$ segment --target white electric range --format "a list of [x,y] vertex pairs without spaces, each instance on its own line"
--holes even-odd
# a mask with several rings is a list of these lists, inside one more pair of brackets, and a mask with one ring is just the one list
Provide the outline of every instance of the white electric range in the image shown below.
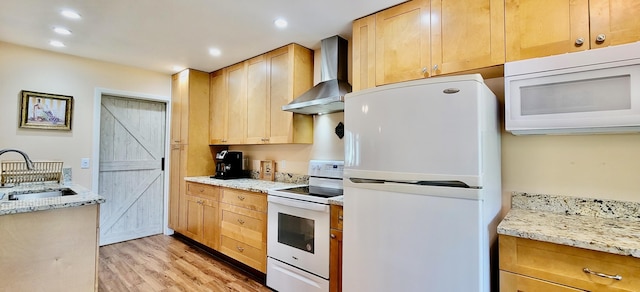
[[311,292],[329,292],[329,253],[330,231],[330,217],[329,198],[342,195],[343,161],[330,161],[312,160],[309,164],[309,186],[278,189],[269,190],[268,194],[267,275],[267,286],[280,292],[296,292],[300,291]]

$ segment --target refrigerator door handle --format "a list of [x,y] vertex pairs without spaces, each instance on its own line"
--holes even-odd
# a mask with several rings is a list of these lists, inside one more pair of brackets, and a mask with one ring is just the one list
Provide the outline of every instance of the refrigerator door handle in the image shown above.
[[358,178],[349,178],[350,181],[354,183],[372,183],[376,184],[393,183],[408,184],[424,186],[436,186],[445,187],[468,188],[473,188],[465,183],[461,181],[455,180],[449,180],[441,181],[443,180],[423,181],[413,181],[391,180],[372,179]]

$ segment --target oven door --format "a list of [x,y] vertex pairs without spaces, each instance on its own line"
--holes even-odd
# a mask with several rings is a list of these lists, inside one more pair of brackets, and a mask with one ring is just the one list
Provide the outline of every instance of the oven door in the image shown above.
[[329,231],[330,213],[328,205],[268,195],[268,221],[267,246],[268,256],[324,278],[329,279]]

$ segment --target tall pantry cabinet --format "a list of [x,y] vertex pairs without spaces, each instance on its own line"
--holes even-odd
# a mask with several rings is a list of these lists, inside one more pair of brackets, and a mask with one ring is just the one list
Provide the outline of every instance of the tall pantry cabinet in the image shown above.
[[208,139],[209,135],[209,73],[187,69],[172,76],[172,87],[171,110],[172,117],[171,130],[170,167],[169,172],[170,178],[169,201],[169,227],[178,232],[183,232],[186,227],[184,226],[185,218],[179,218],[187,213],[182,210],[185,206],[186,183],[183,177],[192,176],[211,175],[214,171],[214,151],[210,148]]

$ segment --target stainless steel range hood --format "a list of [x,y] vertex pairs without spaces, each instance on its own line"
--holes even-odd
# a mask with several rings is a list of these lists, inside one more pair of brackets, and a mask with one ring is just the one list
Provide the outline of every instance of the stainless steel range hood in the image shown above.
[[338,36],[334,36],[321,41],[321,71],[322,81],[318,84],[292,101],[289,105],[282,106],[282,110],[297,113],[311,115],[338,112],[344,110],[344,94],[351,92],[352,88],[347,79],[347,66],[348,44],[346,40]]

